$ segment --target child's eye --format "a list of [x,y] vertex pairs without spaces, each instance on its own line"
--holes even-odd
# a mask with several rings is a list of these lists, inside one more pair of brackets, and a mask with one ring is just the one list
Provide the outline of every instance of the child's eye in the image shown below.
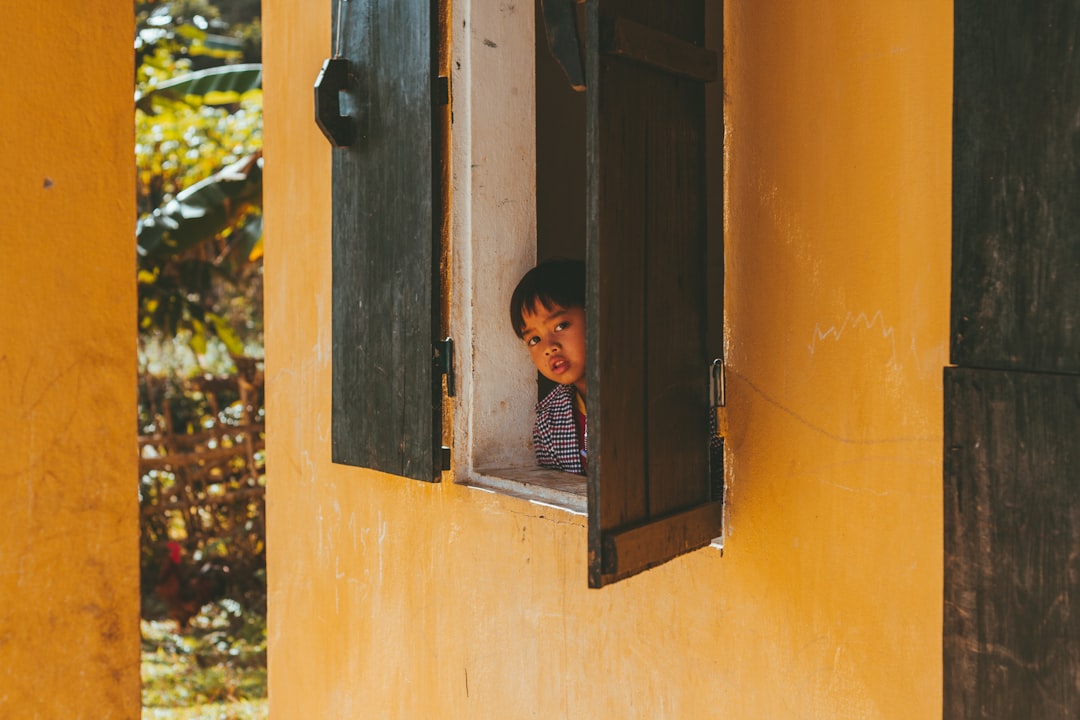
[[537,344],[540,340],[539,336],[533,336],[526,338],[525,342],[526,342],[527,346],[533,346]]
[[570,321],[562,321],[556,325],[555,330],[560,331],[565,329],[570,326]]

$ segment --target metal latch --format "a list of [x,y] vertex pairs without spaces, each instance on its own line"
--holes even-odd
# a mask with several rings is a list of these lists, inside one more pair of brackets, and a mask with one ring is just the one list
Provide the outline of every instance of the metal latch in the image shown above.
[[453,341],[449,336],[443,340],[435,342],[433,346],[433,359],[435,370],[446,376],[446,388],[448,397],[455,397],[455,385],[453,367]]
[[346,114],[341,113],[341,94],[348,88],[349,62],[343,57],[334,57],[325,60],[314,85],[315,119],[318,126],[332,146],[336,148],[348,147],[353,143],[355,132],[352,119]]

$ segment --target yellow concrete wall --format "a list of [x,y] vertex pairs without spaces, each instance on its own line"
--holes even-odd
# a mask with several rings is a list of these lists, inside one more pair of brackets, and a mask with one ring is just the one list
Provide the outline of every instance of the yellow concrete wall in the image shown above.
[[47,5],[6,2],[0,35],[0,262],[0,562],[0,718],[136,718],[140,715],[135,347],[133,120],[132,4],[61,1]]
[[296,0],[265,0],[268,340],[270,703],[275,720],[291,718],[937,718],[941,712],[942,448],[941,369],[946,360],[948,321],[952,14],[949,3],[891,0],[727,2],[725,55],[729,119],[726,323],[729,337],[730,513],[725,553],[705,549],[600,591],[586,589],[584,522],[578,517],[446,483],[434,486],[330,464],[330,150],[311,119],[311,85],[330,43],[329,12]]

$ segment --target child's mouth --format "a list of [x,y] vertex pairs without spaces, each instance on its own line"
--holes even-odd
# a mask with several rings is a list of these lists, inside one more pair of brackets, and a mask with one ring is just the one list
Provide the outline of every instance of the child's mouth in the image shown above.
[[551,361],[550,366],[552,372],[556,374],[560,374],[566,370],[569,364],[565,359],[560,358],[556,358]]

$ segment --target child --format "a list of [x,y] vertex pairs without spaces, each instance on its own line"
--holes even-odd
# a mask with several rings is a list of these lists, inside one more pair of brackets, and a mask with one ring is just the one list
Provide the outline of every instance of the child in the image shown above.
[[539,465],[584,475],[587,468],[586,448],[585,293],[585,266],[581,261],[560,259],[543,262],[524,275],[516,287],[510,302],[510,319],[517,336],[524,340],[533,363],[542,375],[558,385],[537,405],[533,436],[536,457]]

